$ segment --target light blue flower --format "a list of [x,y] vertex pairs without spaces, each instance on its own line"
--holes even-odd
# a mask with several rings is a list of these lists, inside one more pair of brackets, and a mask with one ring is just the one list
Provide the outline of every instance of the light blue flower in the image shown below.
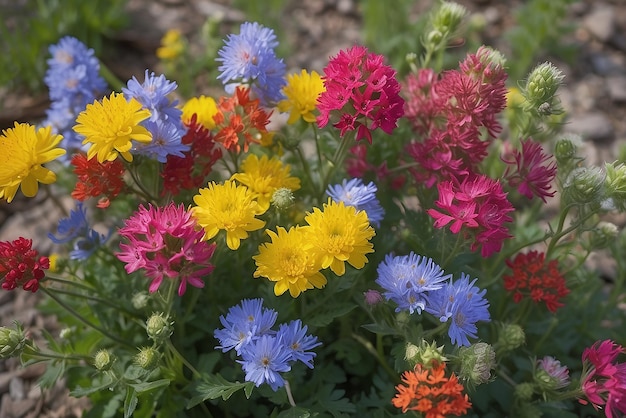
[[244,380],[254,382],[257,387],[264,383],[269,384],[271,388],[275,391],[284,385],[284,380],[281,373],[290,371],[291,369],[289,362],[291,354],[277,336],[266,334],[244,346],[241,353],[242,360],[238,360],[246,374]]
[[308,335],[306,333],[308,328],[305,324],[303,327],[301,320],[294,320],[287,324],[281,324],[276,335],[279,340],[284,344],[291,357],[290,360],[303,362],[308,368],[313,369],[313,359],[317,354],[309,350],[321,345],[316,336]]
[[216,348],[221,349],[224,353],[234,348],[238,355],[246,345],[263,335],[269,333],[277,318],[277,312],[263,307],[263,300],[259,298],[257,299],[243,299],[241,303],[230,308],[226,316],[220,316],[220,321],[224,328],[215,330],[214,335],[220,344]]
[[372,182],[366,185],[363,184],[362,180],[358,178],[349,180],[345,180],[340,184],[329,186],[326,193],[334,200],[338,202],[342,202],[346,205],[355,207],[358,210],[362,210],[366,212],[370,223],[377,227],[380,225],[380,222],[384,217],[385,212],[376,196],[377,186]]

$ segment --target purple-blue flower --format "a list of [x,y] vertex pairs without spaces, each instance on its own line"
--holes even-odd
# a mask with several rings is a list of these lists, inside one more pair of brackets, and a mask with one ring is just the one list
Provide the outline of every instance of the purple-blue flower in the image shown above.
[[303,327],[301,320],[294,320],[287,324],[281,324],[276,335],[279,340],[284,344],[291,356],[291,360],[303,362],[307,367],[313,369],[313,359],[317,354],[309,350],[321,345],[316,336],[308,335],[306,333],[308,328],[305,324]]
[[420,314],[425,308],[429,300],[431,291],[439,290],[444,286],[444,282],[452,276],[447,274],[432,259],[410,252],[410,255],[400,256],[386,255],[385,260],[378,265],[376,283],[384,289],[383,296],[397,304],[396,312],[407,310],[412,314],[416,311]]
[[73,249],[69,254],[70,259],[82,260],[86,259],[90,256],[103,244],[107,241],[110,235],[104,235],[93,229],[89,225],[86,215],[86,210],[82,202],[78,202],[75,210],[71,210],[69,216],[60,220],[57,227],[57,235],[49,233],[48,238],[56,244],[65,244],[73,241]]
[[385,214],[384,210],[376,196],[377,186],[372,182],[366,185],[358,177],[350,180],[345,180],[340,184],[329,186],[326,193],[334,200],[338,202],[342,202],[346,205],[355,207],[356,209],[365,211],[371,224],[378,227]]
[[176,107],[178,100],[172,100],[167,96],[177,89],[177,83],[167,80],[163,74],[156,76],[154,72],[150,73],[145,69],[144,81],[141,84],[134,75],[127,83],[127,87],[122,88],[123,93],[127,99],[134,98],[145,108],[151,112],[150,121],[155,121],[159,120],[164,121],[168,120],[178,126],[182,130],[183,128],[181,119],[182,111]]
[[224,45],[218,52],[216,60],[222,63],[218,68],[219,74],[217,78],[225,85],[227,92],[233,93],[236,86],[242,84],[251,86],[252,92],[260,99],[262,105],[271,106],[283,99],[282,89],[286,83],[285,77],[286,67],[282,59],[276,57],[274,49],[278,44],[274,31],[257,23],[245,22],[240,27],[240,33],[228,35]]
[[242,360],[238,360],[246,374],[244,380],[254,382],[257,387],[264,383],[268,383],[274,391],[285,385],[281,373],[291,371],[291,366],[289,363],[291,354],[285,345],[274,335],[265,334],[253,341],[243,347],[241,354]]
[[220,321],[225,328],[215,330],[214,334],[220,344],[215,347],[225,352],[234,348],[237,354],[241,354],[242,349],[248,344],[263,335],[269,333],[277,318],[277,312],[263,307],[263,300],[259,298],[257,299],[243,299],[241,303],[230,308],[226,316],[220,316]]
[[183,153],[189,150],[189,145],[182,144],[182,137],[185,133],[184,129],[169,121],[156,120],[156,121],[149,120],[142,125],[152,134],[152,141],[145,144],[137,144],[135,150],[137,154],[143,155],[156,160],[162,163],[166,162],[169,155],[176,156],[182,158],[186,155]]
[[470,346],[468,337],[477,338],[477,328],[476,323],[480,321],[490,321],[489,304],[484,297],[486,290],[482,290],[474,285],[477,279],[470,281],[468,275],[463,273],[460,279],[447,283],[445,287],[430,293],[430,298],[425,310],[438,318],[442,323],[451,320],[448,333],[452,343],[461,346]]

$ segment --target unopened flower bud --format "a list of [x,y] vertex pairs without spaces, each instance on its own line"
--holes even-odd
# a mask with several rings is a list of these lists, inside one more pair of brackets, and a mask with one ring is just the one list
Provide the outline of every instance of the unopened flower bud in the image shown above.
[[615,208],[621,211],[626,210],[626,165],[623,164],[607,163],[605,164],[606,180],[605,184],[607,197],[611,200]]
[[0,359],[6,359],[20,355],[26,342],[26,337],[21,326],[18,322],[14,322],[15,328],[0,327]]
[[522,327],[516,324],[502,324],[496,345],[498,351],[502,351],[506,352],[514,350],[519,347],[525,343],[525,335],[524,331]]
[[434,45],[434,46],[438,45],[442,42],[443,36],[443,35],[440,31],[436,30],[431,30],[427,35],[426,39],[426,43],[429,45]]
[[496,362],[495,352],[491,345],[483,342],[479,342],[468,347],[460,347],[458,353],[461,365],[458,375],[471,384],[476,385],[487,383],[491,378],[491,370],[495,368]]
[[570,381],[569,376],[569,371],[567,367],[561,365],[561,362],[550,356],[545,356],[545,357],[537,361],[534,378],[537,385],[543,392],[553,391],[568,386]]
[[132,305],[135,309],[140,310],[144,308],[148,305],[149,297],[149,296],[148,292],[142,291],[141,292],[135,293],[131,299],[131,303]]
[[155,368],[160,358],[160,354],[152,347],[142,347],[139,351],[135,356],[133,360],[134,364],[146,370],[151,370]]
[[558,89],[561,85],[564,78],[563,73],[551,63],[546,62],[535,67],[529,75],[523,93],[529,105],[529,108],[538,111],[540,106],[544,106],[543,110],[552,109],[551,115],[555,109],[553,108],[558,107],[558,101],[555,96]]
[[445,363],[448,359],[443,354],[443,346],[437,348],[436,341],[429,344],[426,340],[422,340],[419,345],[408,343],[405,350],[405,359],[413,366],[420,364],[424,367],[428,368],[434,363]]
[[567,135],[558,140],[555,146],[555,151],[554,153],[557,163],[559,173],[569,172],[577,164],[579,160],[577,157],[577,149],[582,142],[582,139],[577,135]]
[[173,331],[172,324],[167,317],[164,317],[162,313],[155,313],[150,316],[146,322],[146,331],[148,336],[155,342],[160,343],[164,341],[171,336]]
[[105,371],[110,369],[114,361],[114,356],[109,352],[111,351],[104,349],[100,349],[94,357],[94,365],[97,370],[101,371]]
[[409,323],[410,319],[410,314],[406,311],[401,311],[396,314],[396,322],[398,326],[403,327],[404,327]]
[[506,64],[506,59],[502,53],[497,50],[492,48],[488,46],[482,46],[477,50],[476,54],[484,64],[491,68],[500,67],[504,67]]
[[590,244],[590,249],[595,250],[606,248],[615,240],[619,233],[618,227],[614,224],[609,222],[601,221],[590,232],[591,236],[589,246]]
[[285,210],[294,205],[295,199],[294,195],[291,189],[287,188],[278,188],[273,194],[271,198],[271,204],[275,207],[280,210]]
[[69,327],[65,327],[59,331],[59,338],[62,339],[69,339],[72,335],[74,333],[74,329]]
[[515,397],[523,401],[529,401],[532,397],[534,393],[534,384],[526,382],[519,384],[515,386]]
[[456,32],[459,28],[461,23],[467,12],[467,9],[463,6],[456,3],[444,1],[435,12],[430,23],[434,29],[446,35],[450,35]]
[[383,302],[383,297],[380,292],[376,290],[370,289],[363,293],[365,303],[369,306],[374,306],[382,302]]
[[568,202],[581,204],[594,203],[600,204],[604,197],[604,189],[606,177],[606,173],[598,167],[578,167],[571,171],[564,184],[564,195]]

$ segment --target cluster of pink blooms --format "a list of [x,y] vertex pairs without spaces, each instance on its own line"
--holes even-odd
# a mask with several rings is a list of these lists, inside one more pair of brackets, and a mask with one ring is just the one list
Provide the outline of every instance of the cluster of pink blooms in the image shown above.
[[455,179],[441,182],[437,186],[440,197],[434,203],[442,210],[432,209],[427,210],[428,214],[435,219],[434,227],[443,228],[450,223],[450,231],[456,234],[462,232],[466,239],[472,240],[471,251],[476,250],[480,245],[482,257],[487,257],[501,250],[503,240],[511,236],[503,223],[512,222],[512,218],[507,214],[514,210],[499,182],[483,175],[476,175],[465,178],[461,183]]
[[[582,389],[586,397],[596,409],[604,407],[606,418],[621,417],[626,413],[626,363],[617,363],[617,358],[620,354],[625,352],[624,347],[608,339],[595,344],[591,347],[584,350],[582,357],[584,368],[582,379]],[[587,404],[586,400],[580,399],[580,403]]]
[[338,55],[330,59],[328,64],[324,69],[325,74],[323,78],[325,90],[318,98],[318,109],[320,114],[316,120],[320,128],[325,126],[332,120],[333,126],[340,129],[340,136],[344,136],[346,132],[356,130],[356,140],[365,139],[371,144],[372,140],[371,131],[379,128],[390,135],[396,127],[397,121],[404,115],[404,100],[400,95],[400,85],[396,79],[396,72],[389,66],[384,64],[384,56],[368,52],[365,47],[356,45],[347,50],[341,50]]
[[211,244],[202,240],[204,232],[198,228],[195,220],[183,205],[177,205],[171,203],[162,208],[150,206],[146,209],[143,205],[126,221],[124,227],[119,230],[119,234],[129,240],[129,244],[121,243],[120,247],[122,251],[116,254],[117,258],[126,264],[125,268],[128,273],[144,268],[146,276],[152,279],[149,289],[150,292],[156,292],[165,278],[179,280],[178,295],[182,296],[186,290],[187,283],[198,288],[204,287],[202,276],[212,273],[214,266],[209,263],[215,249],[215,243]]
[[40,257],[35,249],[32,249],[32,240],[21,237],[12,241],[0,242],[0,276],[2,279],[2,288],[6,290],[12,290],[20,286],[25,290],[35,292],[39,289],[39,281],[45,277],[45,270],[50,269],[50,262],[48,257],[42,256]]

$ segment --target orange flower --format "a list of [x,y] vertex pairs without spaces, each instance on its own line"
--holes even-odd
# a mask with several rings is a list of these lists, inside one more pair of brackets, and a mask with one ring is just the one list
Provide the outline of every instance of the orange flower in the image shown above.
[[433,362],[431,369],[418,363],[414,370],[403,373],[402,380],[403,384],[396,386],[397,394],[392,403],[396,408],[401,408],[404,414],[408,409],[424,413],[425,418],[442,418],[452,414],[458,416],[465,414],[471,406],[468,396],[462,394],[464,387],[458,381],[456,376],[453,372],[449,378],[445,376],[445,363]]

